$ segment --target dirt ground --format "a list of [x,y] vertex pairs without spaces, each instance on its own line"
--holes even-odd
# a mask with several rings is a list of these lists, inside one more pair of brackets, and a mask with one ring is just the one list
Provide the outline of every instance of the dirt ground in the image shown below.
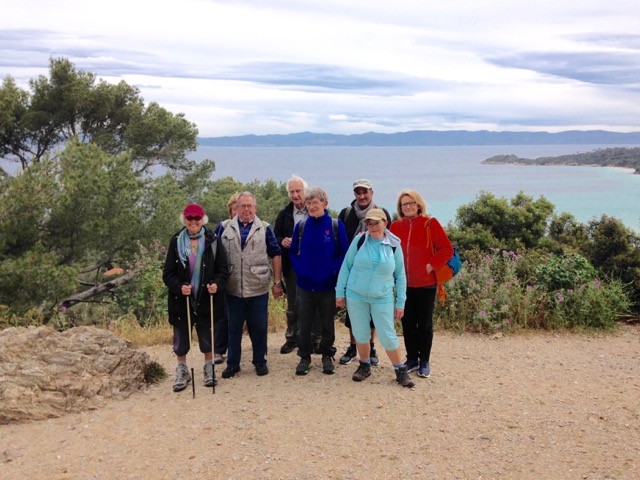
[[[640,326],[625,326],[616,334],[591,335],[535,333],[507,336],[435,334],[431,379],[414,378],[417,387],[408,390],[396,384],[389,361],[385,356],[370,378],[359,384],[350,379],[357,365],[337,366],[335,375],[322,374],[319,355],[313,358],[314,367],[306,377],[293,374],[298,356],[278,354],[284,334],[269,334],[269,376],[257,377],[250,362],[249,339],[245,336],[242,370],[234,379],[221,379],[214,393],[202,386],[201,357],[189,363],[196,369],[196,399],[190,388],[178,394],[172,392],[174,360],[169,345],[147,348],[148,353],[172,372],[170,378],[123,401],[110,401],[101,409],[28,424],[0,426],[0,479],[321,479],[640,479]],[[340,355],[348,343],[347,331],[339,324],[336,343]]]

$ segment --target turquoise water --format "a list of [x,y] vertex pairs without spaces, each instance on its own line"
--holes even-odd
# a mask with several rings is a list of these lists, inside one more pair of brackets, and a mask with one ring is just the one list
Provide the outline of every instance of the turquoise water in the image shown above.
[[445,223],[454,219],[458,206],[473,201],[483,189],[498,196],[511,197],[521,190],[536,197],[543,195],[556,205],[556,213],[564,211],[572,213],[582,223],[606,213],[620,219],[628,226],[640,232],[640,175],[635,175],[624,169],[600,167],[485,165],[481,161],[495,155],[512,154],[527,158],[562,155],[590,151],[608,145],[569,145],[527,146],[511,146],[385,147],[288,147],[266,148],[236,147],[201,147],[189,157],[198,160],[208,158],[216,161],[216,178],[230,176],[242,182],[271,179],[284,182],[294,173],[306,179],[309,184],[323,187],[329,194],[331,209],[338,210],[353,200],[352,183],[357,178],[369,178],[373,181],[375,202],[394,212],[398,192],[405,188],[412,188],[420,192],[428,203],[430,212]]

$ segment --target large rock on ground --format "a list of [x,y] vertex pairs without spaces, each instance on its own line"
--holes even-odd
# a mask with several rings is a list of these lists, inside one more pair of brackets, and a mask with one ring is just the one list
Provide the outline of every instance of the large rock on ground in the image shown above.
[[98,408],[108,398],[125,398],[144,385],[145,370],[150,361],[146,353],[132,348],[129,342],[108,331],[91,327],[76,327],[60,333],[48,327],[10,328],[0,332],[0,424],[28,420],[35,420],[61,416],[66,413]]

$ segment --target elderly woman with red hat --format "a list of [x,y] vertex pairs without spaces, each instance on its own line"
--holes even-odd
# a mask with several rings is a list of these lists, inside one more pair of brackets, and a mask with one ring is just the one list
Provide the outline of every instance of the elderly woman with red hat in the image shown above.
[[212,361],[213,353],[211,331],[210,295],[214,295],[214,302],[217,306],[215,297],[224,285],[228,276],[228,269],[226,253],[217,235],[206,226],[208,219],[200,205],[194,203],[186,206],[180,218],[183,228],[171,237],[163,271],[163,280],[168,288],[168,306],[169,322],[173,327],[173,350],[177,357],[176,377],[173,389],[176,393],[185,389],[192,380],[185,360],[190,348],[190,336],[187,307],[189,309],[191,325],[196,327],[200,351],[204,354],[204,386],[213,387],[216,383]]

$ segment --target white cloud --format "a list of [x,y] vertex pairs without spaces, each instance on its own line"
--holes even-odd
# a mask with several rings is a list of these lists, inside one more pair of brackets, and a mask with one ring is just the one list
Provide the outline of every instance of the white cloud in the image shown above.
[[124,80],[139,87],[146,101],[155,101],[175,112],[184,112],[199,128],[202,136],[299,132],[305,130],[336,133],[387,132],[426,129],[562,130],[596,128],[620,131],[638,131],[640,43],[640,3],[627,1],[617,2],[615,8],[603,0],[558,1],[452,0],[447,2],[418,0],[369,2],[328,0],[321,2],[273,1],[137,0],[104,2],[69,0],[54,2],[0,0],[0,75],[10,74],[22,82],[46,71],[49,56],[62,56],[110,81]]

